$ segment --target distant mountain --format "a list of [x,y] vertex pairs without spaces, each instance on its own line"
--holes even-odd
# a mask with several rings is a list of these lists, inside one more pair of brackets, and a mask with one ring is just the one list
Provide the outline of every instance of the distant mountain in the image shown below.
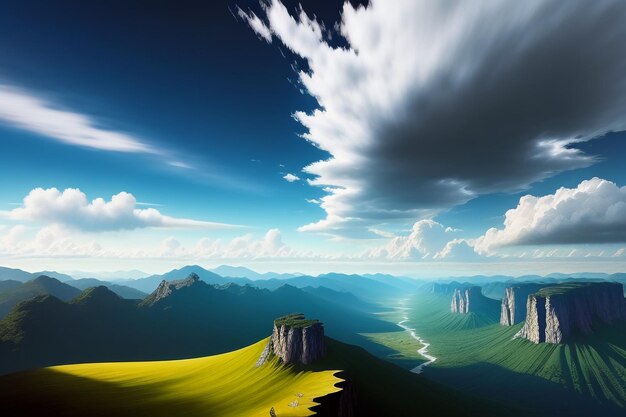
[[36,272],[32,274],[33,278],[35,278],[39,276],[46,276],[57,279],[58,280],[62,282],[67,282],[75,280],[72,276],[54,271],[39,271],[41,272]]
[[155,290],[162,281],[169,281],[181,279],[193,273],[199,276],[199,279],[209,284],[220,284],[235,283],[243,285],[253,282],[246,278],[225,278],[213,272],[209,271],[198,265],[190,265],[179,269],[175,269],[166,273],[158,275],[152,275],[147,277],[134,280],[116,280],[115,283],[131,287],[146,293],[150,293]]
[[147,293],[141,291],[131,287],[100,280],[93,278],[81,278],[69,282],[70,285],[80,290],[85,290],[91,287],[103,286],[109,289],[121,297],[127,299],[142,299],[146,297]]
[[102,271],[98,272],[76,271],[70,271],[67,273],[76,279],[87,278],[93,278],[101,280],[109,281],[114,280],[137,279],[146,277],[152,274],[150,274],[136,269],[125,271],[122,270],[118,271]]
[[18,285],[14,285],[13,287],[0,292],[0,318],[3,317],[11,311],[11,309],[21,302],[31,299],[36,296],[51,295],[63,301],[67,301],[79,295],[81,291],[56,279],[42,275],[33,280]]
[[22,282],[14,280],[6,280],[4,281],[0,281],[0,293],[2,292],[22,285]]
[[[194,274],[181,281],[161,283],[155,291],[141,302],[122,299],[105,287],[97,287],[97,300],[93,296],[95,289],[87,290],[67,304],[51,296],[37,297],[20,304],[0,322],[0,357],[8,359],[0,364],[0,373],[41,366],[66,363],[100,361],[167,359],[194,357],[223,352],[254,342],[271,332],[269,324],[276,317],[297,311],[319,318],[326,324],[328,334],[350,343],[361,343],[366,339],[358,334],[397,330],[395,325],[380,320],[367,312],[358,298],[347,304],[342,295],[318,296],[286,284],[272,291],[253,287],[249,285],[240,286],[236,284],[209,285]],[[44,353],[40,346],[47,346]]]
[[33,274],[19,269],[9,268],[0,266],[0,280],[14,280],[22,282],[25,282],[33,279]]
[[246,267],[222,265],[218,267],[211,269],[211,271],[223,277],[234,278],[246,278],[252,280],[277,279],[287,279],[303,275],[304,274],[280,273],[271,272],[263,273],[259,273]]

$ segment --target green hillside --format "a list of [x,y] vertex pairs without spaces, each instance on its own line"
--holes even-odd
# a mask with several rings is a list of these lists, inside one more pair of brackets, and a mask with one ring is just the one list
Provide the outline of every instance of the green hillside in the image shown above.
[[15,417],[37,415],[92,416],[214,416],[225,417],[268,416],[270,407],[274,407],[277,416],[335,415],[339,401],[331,394],[340,391],[336,384],[342,385],[351,394],[348,398],[355,416],[384,416],[405,417],[422,415],[489,416],[513,415],[512,410],[491,402],[482,401],[432,382],[372,356],[364,349],[326,338],[327,352],[324,358],[309,366],[283,366],[274,357],[259,367],[256,363],[269,339],[233,352],[201,358],[175,361],[98,363],[60,366],[23,372],[0,377],[0,400],[3,412]]
[[140,415],[163,416],[218,416],[223,417],[268,416],[270,408],[274,408],[278,416],[306,416],[314,414],[309,408],[316,404],[314,399],[340,390],[334,385],[341,381],[334,370],[308,371],[282,366],[275,357],[259,367],[255,365],[269,339],[265,339],[255,344],[233,352],[201,358],[175,361],[98,363],[61,366],[14,374],[0,379],[0,395],[4,411],[13,416],[34,415],[43,410],[49,415],[84,416],[135,416]]
[[410,324],[431,344],[429,350],[438,360],[424,373],[428,377],[446,383],[470,393],[508,401],[534,409],[558,411],[569,410],[570,415],[581,415],[598,409],[598,403],[606,406],[606,415],[618,415],[624,412],[623,408],[626,404],[626,324],[598,327],[592,336],[578,338],[567,344],[536,344],[520,339],[512,339],[522,324],[510,327],[501,326],[478,314],[459,315],[450,313],[447,297],[419,294],[411,300]]
[[19,303],[33,298],[38,296],[51,295],[56,297],[64,301],[68,301],[80,294],[80,290],[74,287],[61,282],[59,280],[43,275],[19,285],[13,285],[0,292],[0,318],[5,316]]

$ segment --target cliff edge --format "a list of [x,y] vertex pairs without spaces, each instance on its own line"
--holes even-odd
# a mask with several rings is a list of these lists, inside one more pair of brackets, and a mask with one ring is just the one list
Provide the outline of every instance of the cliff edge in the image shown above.
[[526,284],[521,284],[509,287],[506,287],[504,296],[502,300],[501,307],[500,324],[506,326],[511,326],[523,322],[526,318],[526,312],[527,308],[526,303],[529,295],[538,291],[547,285],[528,283]]
[[281,317],[275,320],[271,340],[272,352],[281,359],[283,363],[290,364],[298,363],[307,365],[322,357],[325,353],[326,349],[323,324],[317,320],[312,320],[306,319],[304,315],[300,313],[296,313]]
[[626,302],[623,296],[623,286],[619,283],[603,282],[605,283],[569,283],[546,287],[528,296],[527,303],[526,321],[523,328],[515,335],[537,343],[560,343],[567,340],[574,333],[588,334],[592,333],[594,324],[598,322],[609,323],[618,320],[626,320]]
[[457,288],[454,290],[451,303],[451,312],[456,313],[466,314],[474,311],[485,303],[484,297],[479,286],[468,286],[470,287]]

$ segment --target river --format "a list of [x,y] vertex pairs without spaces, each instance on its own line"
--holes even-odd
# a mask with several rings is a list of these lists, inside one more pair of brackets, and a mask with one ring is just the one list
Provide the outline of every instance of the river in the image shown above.
[[417,374],[422,373],[424,367],[429,365],[436,361],[437,358],[429,354],[428,353],[428,347],[431,345],[415,333],[415,329],[409,327],[404,324],[409,320],[407,313],[409,308],[405,306],[407,300],[403,300],[400,306],[396,308],[401,312],[402,316],[402,320],[397,323],[398,326],[402,328],[409,333],[411,337],[423,345],[418,351],[427,361],[417,366],[410,371]]

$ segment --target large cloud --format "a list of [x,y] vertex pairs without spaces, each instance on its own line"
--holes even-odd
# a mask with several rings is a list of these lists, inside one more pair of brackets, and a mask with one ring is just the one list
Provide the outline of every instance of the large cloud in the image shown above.
[[111,197],[110,202],[98,197],[89,203],[85,194],[78,189],[67,188],[62,192],[55,188],[46,189],[38,188],[32,190],[23,200],[23,205],[9,211],[0,211],[0,216],[16,220],[23,220],[62,225],[67,227],[84,231],[101,231],[131,229],[151,227],[168,228],[230,228],[239,226],[226,224],[166,216],[153,208],[140,209],[134,196],[126,192],[121,192]]
[[441,224],[432,220],[420,220],[414,224],[409,234],[405,236],[389,236],[389,239],[385,245],[367,250],[363,255],[364,258],[399,260],[442,259],[446,258],[463,259],[476,256],[472,248],[468,246],[465,240],[454,238],[458,231],[449,227],[445,227]]
[[311,184],[324,187],[328,193],[321,205],[328,217],[301,230],[345,234],[350,228],[366,229],[374,224],[431,216],[443,208],[461,204],[481,194],[520,189],[558,172],[590,165],[595,159],[571,146],[607,133],[626,129],[626,26],[622,20],[626,12],[626,1],[546,0],[504,1],[372,1],[368,7],[354,8],[346,1],[340,29],[348,47],[329,46],[321,25],[302,12],[295,19],[278,0],[263,6],[265,24],[257,16],[247,15],[255,30],[267,40],[269,32],[308,63],[308,70],[300,73],[302,84],[320,105],[312,114],[295,113],[308,132],[305,136],[314,145],[330,153],[331,158],[308,165],[304,171],[315,176]]
[[626,242],[626,187],[619,187],[615,183],[598,178],[581,182],[576,188],[560,188],[554,194],[538,197],[527,195],[521,198],[517,207],[506,212],[503,229],[492,228],[475,241],[475,249],[483,253],[490,253],[497,247],[523,245],[617,243]]

